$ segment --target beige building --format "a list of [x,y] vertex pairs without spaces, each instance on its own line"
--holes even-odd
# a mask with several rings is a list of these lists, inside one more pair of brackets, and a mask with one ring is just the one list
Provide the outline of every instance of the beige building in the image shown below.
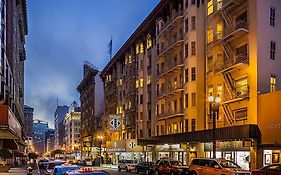
[[[278,23],[278,11],[281,7],[281,1],[275,0],[209,0],[205,1],[195,0],[162,0],[155,8],[110,61],[102,71],[101,76],[104,82],[105,100],[105,115],[114,114],[121,116],[121,131],[109,132],[109,140],[138,139],[138,144],[144,146],[143,157],[148,160],[168,157],[188,163],[193,157],[212,157],[212,141],[216,139],[216,156],[233,160],[246,169],[258,167],[264,164],[264,159],[260,159],[260,130],[258,124],[258,95],[281,89],[281,85],[278,80],[281,75],[281,65],[280,54],[277,50],[278,44],[281,40],[281,29]],[[213,120],[210,114],[208,96],[220,97],[219,110],[216,122],[215,136],[212,135]]]

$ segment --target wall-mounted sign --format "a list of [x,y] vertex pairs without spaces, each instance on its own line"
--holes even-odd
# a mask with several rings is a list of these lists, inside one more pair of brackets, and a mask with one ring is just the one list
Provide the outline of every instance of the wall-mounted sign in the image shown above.
[[89,142],[84,142],[84,147],[91,147],[92,143],[88,141]]
[[110,126],[108,126],[110,131],[120,132],[121,130],[122,119],[120,115],[110,114],[109,115],[109,120],[108,125]]

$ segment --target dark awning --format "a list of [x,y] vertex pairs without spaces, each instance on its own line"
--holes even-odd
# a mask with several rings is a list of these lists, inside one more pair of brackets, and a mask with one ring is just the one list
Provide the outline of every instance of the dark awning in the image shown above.
[[19,148],[19,147],[16,140],[12,139],[4,139],[3,142],[3,147],[11,150],[18,150]]
[[[209,130],[203,130],[191,132],[174,134],[157,136],[151,137],[150,138],[138,139],[138,144],[143,146],[151,144],[176,144],[188,142],[210,142],[213,140],[212,133],[212,129],[207,129]],[[216,130],[216,140],[225,141],[233,140],[252,139],[259,139],[260,137],[260,131],[257,125],[249,124],[245,125],[233,126],[230,127],[218,128]]]

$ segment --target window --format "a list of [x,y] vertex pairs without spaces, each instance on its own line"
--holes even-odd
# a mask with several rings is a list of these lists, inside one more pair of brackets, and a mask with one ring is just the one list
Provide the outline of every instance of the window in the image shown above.
[[221,9],[222,7],[222,0],[217,0],[217,10]]
[[213,56],[209,56],[207,59],[207,73],[210,72],[214,71],[213,70]]
[[208,0],[208,4],[206,5],[208,5],[207,10],[207,14],[208,16],[213,13],[213,0]]
[[272,92],[276,91],[276,76],[272,75],[271,74],[270,81],[270,92]]
[[132,64],[130,63],[132,63],[132,58],[130,54],[128,57],[128,63]]
[[189,57],[188,56],[188,43],[186,43],[185,46],[185,58]]
[[150,74],[147,78],[147,84],[148,86],[151,82],[151,76]]
[[143,86],[143,78],[141,78],[139,83],[139,87],[142,88]]
[[188,119],[185,119],[185,132],[188,132]]
[[223,27],[222,29],[222,23],[217,23],[217,37],[218,41],[220,39],[222,39],[222,31]]
[[196,120],[194,119],[192,119],[191,128],[192,131],[195,131],[196,129]]
[[185,71],[185,82],[188,82],[188,68],[186,68]]
[[188,18],[186,18],[185,21],[185,32],[188,32],[189,28],[188,30]]
[[217,86],[217,95],[220,97],[222,97],[222,93],[223,89],[222,83],[218,83]]
[[195,28],[196,24],[196,20],[195,16],[192,16],[191,21],[191,29],[194,30],[195,30],[196,26]]
[[235,82],[236,92],[238,96],[241,95],[243,95],[248,94],[248,90],[247,77],[245,78],[240,79]]
[[139,70],[143,70],[143,59],[141,59],[139,63]]
[[189,101],[188,97],[188,93],[186,94],[185,95],[185,105],[186,109],[188,106],[188,99]]
[[213,42],[213,28],[211,27],[209,27],[207,31],[207,42],[208,44],[212,42]]
[[139,52],[139,44],[136,44],[136,54],[140,53]]
[[143,53],[144,52],[143,43],[140,43],[139,47],[140,51],[139,49],[140,53]]
[[191,4],[194,5],[195,4],[195,0],[191,0]]
[[188,2],[189,4],[188,0],[185,0],[185,8],[188,8]]
[[196,69],[197,68],[193,67],[191,69],[191,80],[194,81],[196,80]]
[[196,93],[192,93],[192,106],[196,106]]
[[191,55],[196,55],[196,43],[197,42],[193,41],[191,43]]
[[151,46],[152,48],[152,39],[150,34],[148,34],[147,37],[147,48],[148,50]]
[[275,60],[276,47],[276,43],[273,41],[271,41],[270,46],[270,59]]
[[140,104],[143,104],[143,95],[140,95]]
[[276,9],[272,7],[270,7],[270,26],[273,26],[274,28],[275,24],[276,10]]
[[136,88],[140,87],[139,86],[139,82],[140,81],[136,80]]

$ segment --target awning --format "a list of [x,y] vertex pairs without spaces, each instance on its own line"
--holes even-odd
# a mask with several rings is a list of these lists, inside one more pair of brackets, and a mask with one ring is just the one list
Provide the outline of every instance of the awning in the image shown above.
[[12,139],[4,139],[3,142],[3,148],[6,148],[12,150],[18,150],[19,149],[19,145],[18,145],[16,140]]
[[[155,145],[160,144],[176,144],[190,142],[209,142],[213,141],[212,130],[213,132],[212,128],[207,130],[203,130],[191,132],[182,133],[166,135],[156,136],[148,138],[140,139],[138,139],[138,145],[142,145],[143,146],[153,144]],[[221,128],[217,128],[215,132],[216,132],[216,140],[225,141],[235,140],[252,139],[260,139],[260,131],[257,125],[249,124],[245,125],[243,125],[233,126]]]
[[1,127],[0,132],[0,139],[19,139],[17,137],[8,130],[8,128],[4,128],[3,130]]

